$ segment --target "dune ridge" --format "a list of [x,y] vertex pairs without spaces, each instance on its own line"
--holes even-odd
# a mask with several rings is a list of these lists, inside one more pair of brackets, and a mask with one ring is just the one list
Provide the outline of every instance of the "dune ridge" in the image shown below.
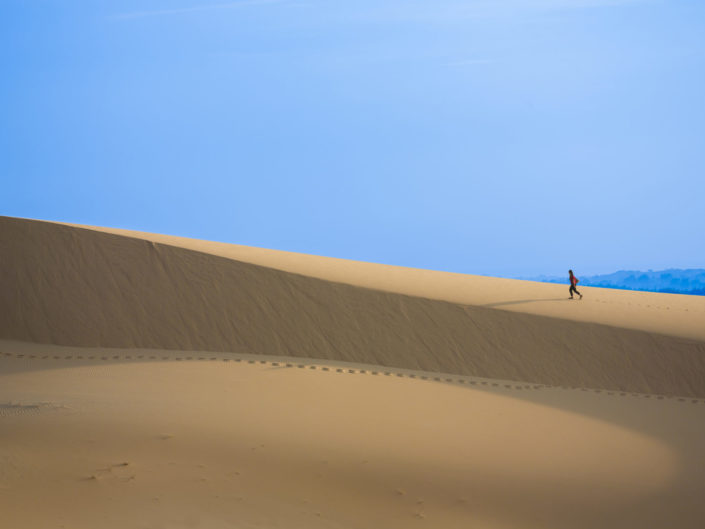
[[[304,274],[306,270],[300,260],[296,273],[254,263],[147,239],[141,234],[127,235],[48,222],[2,217],[0,221],[0,292],[0,338],[59,345],[213,351],[315,358],[564,386],[587,387],[705,398],[705,339],[700,336],[705,326],[698,326],[704,301],[687,299],[689,325],[674,328],[672,335],[651,331],[652,312],[637,326],[638,310],[631,308],[631,321],[622,327],[602,324],[589,317],[581,318],[574,303],[569,311],[551,308],[552,316],[540,313],[537,303],[503,305],[506,298],[486,299],[476,305],[373,289],[374,280],[352,284]],[[663,294],[635,293],[634,305],[677,303]],[[589,299],[583,300],[588,315],[596,312]],[[348,269],[366,268],[347,261]],[[423,286],[433,290],[433,279]],[[546,289],[548,297],[559,291]]]
[[671,294],[665,296],[661,294],[580,286],[588,293],[590,302],[579,304],[567,304],[568,284],[551,284],[521,280],[437,271],[327,257],[174,236],[101,227],[66,224],[64,225],[125,236],[187,249],[283,271],[369,289],[466,305],[496,308],[507,311],[534,314],[581,322],[597,323],[623,328],[692,339],[705,343],[705,297]]

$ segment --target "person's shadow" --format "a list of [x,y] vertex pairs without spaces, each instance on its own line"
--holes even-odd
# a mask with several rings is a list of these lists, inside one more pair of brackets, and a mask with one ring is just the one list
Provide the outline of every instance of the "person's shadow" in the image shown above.
[[549,298],[529,299],[509,301],[493,303],[481,305],[479,306],[486,307],[497,307],[502,306],[519,304],[541,302],[545,302],[560,301],[571,300],[568,296],[561,298]]

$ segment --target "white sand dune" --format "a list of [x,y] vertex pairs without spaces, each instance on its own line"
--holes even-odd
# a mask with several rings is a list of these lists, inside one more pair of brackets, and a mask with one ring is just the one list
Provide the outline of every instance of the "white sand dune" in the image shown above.
[[705,399],[705,298],[585,288],[584,300],[569,302],[563,286],[415,270],[147,234],[6,218],[0,225],[0,527],[25,528],[319,527],[540,528],[700,528],[705,526]]

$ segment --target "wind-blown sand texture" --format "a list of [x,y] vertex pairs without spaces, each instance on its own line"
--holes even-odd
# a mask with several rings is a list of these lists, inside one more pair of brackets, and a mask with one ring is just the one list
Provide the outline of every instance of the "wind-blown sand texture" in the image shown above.
[[0,527],[142,527],[474,527],[481,528],[704,527],[705,515],[705,298],[584,288],[585,299],[568,301],[566,286],[400,268],[150,234],[0,217]]

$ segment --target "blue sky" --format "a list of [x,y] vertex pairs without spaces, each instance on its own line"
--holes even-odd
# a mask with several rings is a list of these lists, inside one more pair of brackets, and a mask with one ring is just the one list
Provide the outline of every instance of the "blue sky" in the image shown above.
[[558,0],[374,1],[336,2],[312,0],[136,1],[5,0],[0,7],[0,172],[3,184],[0,214],[128,228],[300,252],[426,268],[500,276],[556,275],[572,268],[582,275],[618,270],[705,267],[705,2],[690,0]]

